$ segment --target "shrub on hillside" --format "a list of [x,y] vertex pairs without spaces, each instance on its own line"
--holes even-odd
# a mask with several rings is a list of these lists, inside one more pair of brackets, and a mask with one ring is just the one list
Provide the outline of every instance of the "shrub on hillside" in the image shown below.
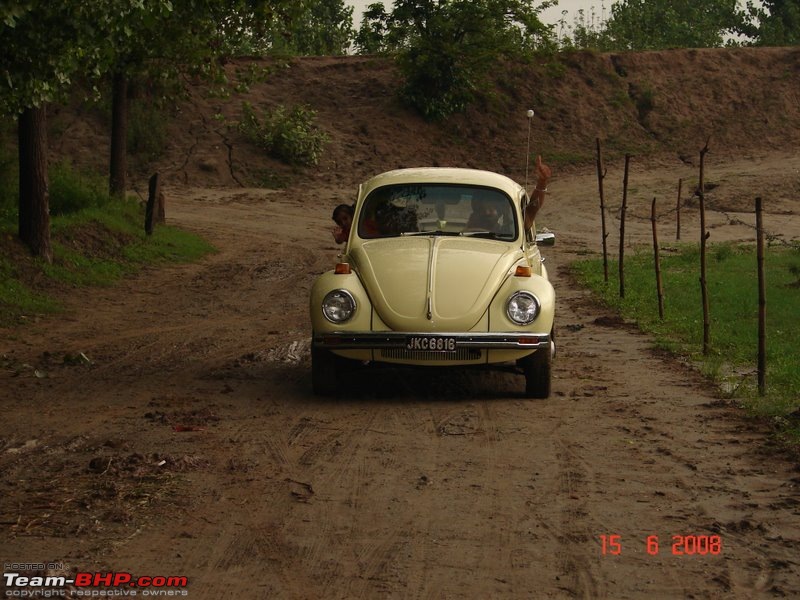
[[68,164],[60,163],[51,167],[49,188],[50,192],[49,205],[51,215],[61,215],[75,213],[88,208],[97,208],[106,205],[110,199],[108,192],[106,180],[102,177],[79,173]]
[[314,165],[318,164],[324,146],[329,140],[328,136],[314,124],[316,112],[306,106],[297,105],[291,108],[280,105],[273,110],[263,110],[260,115],[256,111],[249,103],[243,103],[242,117],[237,128],[252,142],[263,149],[271,155],[290,164]]

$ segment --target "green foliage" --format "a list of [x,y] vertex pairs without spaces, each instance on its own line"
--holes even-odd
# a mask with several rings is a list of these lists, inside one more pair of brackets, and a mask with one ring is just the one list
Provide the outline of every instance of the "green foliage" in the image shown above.
[[[624,299],[618,298],[617,266],[610,260],[609,271],[613,276],[607,285],[603,280],[602,260],[596,259],[579,261],[573,267],[581,282],[592,288],[606,304],[618,309],[625,317],[636,320],[641,328],[653,334],[658,344],[669,350],[690,356],[703,364],[706,372],[715,374],[727,389],[737,391],[754,403],[755,383],[753,376],[744,376],[740,373],[752,373],[756,360],[758,301],[755,251],[753,247],[725,244],[709,246],[708,288],[711,317],[711,356],[702,356],[702,308],[699,283],[699,249],[682,245],[669,255],[662,254],[661,264],[665,296],[665,320],[659,321],[652,252],[640,252],[626,259],[625,266],[626,294]],[[800,347],[796,342],[796,332],[800,326],[800,288],[793,270],[800,258],[800,250],[776,246],[768,249],[766,254],[768,395],[765,401],[758,400],[760,410],[773,414],[795,408],[800,394],[800,374],[795,367],[800,361]]]
[[290,164],[311,165],[318,164],[324,146],[329,140],[328,136],[314,124],[316,112],[306,106],[297,105],[289,109],[281,105],[270,111],[265,109],[260,116],[251,105],[243,102],[242,118],[239,123],[238,128],[249,140],[266,151],[271,155]]
[[462,110],[474,100],[479,90],[487,86],[491,67],[504,58],[529,56],[536,48],[553,47],[551,30],[538,19],[539,12],[551,3],[545,2],[536,7],[531,0],[396,0],[392,14],[387,16],[378,5],[372,5],[362,38],[364,46],[372,49],[397,51],[399,68],[404,77],[402,97],[428,119],[440,119]]
[[389,21],[390,15],[386,12],[383,3],[372,3],[364,11],[360,28],[355,38],[354,42],[359,54],[380,54],[388,51],[387,41],[386,39],[389,32]]
[[750,0],[742,14],[742,23],[738,32],[749,38],[756,46],[792,46],[800,44],[800,0],[766,0],[756,3]]
[[[24,316],[60,311],[60,303],[51,296],[54,282],[75,286],[111,285],[121,277],[134,273],[144,265],[194,261],[213,251],[213,247],[196,235],[169,226],[158,226],[150,237],[144,234],[144,208],[139,203],[127,201],[107,204],[101,208],[89,207],[61,216],[54,216],[52,223],[54,259],[51,265],[25,254],[15,264],[0,255],[0,325],[10,325],[24,321]],[[0,232],[10,240],[12,236],[4,226]],[[91,197],[93,190],[87,190],[85,195]]]
[[737,9],[737,0],[707,0],[701,3],[694,0],[621,0],[611,5],[611,17],[605,25],[603,44],[609,43],[607,49],[636,51],[673,48],[718,47],[723,45],[724,35],[737,29],[741,23],[741,16]]
[[455,113],[464,111],[475,98],[476,91],[480,88],[483,81],[484,69],[478,64],[469,62],[452,47],[446,47],[438,40],[431,43],[420,43],[398,56],[398,63],[405,80],[401,95],[405,102],[419,111],[428,120],[439,120]]
[[572,28],[566,22],[567,10],[562,11],[562,16],[558,23],[559,33],[559,45],[565,49],[588,49],[602,51],[614,50],[613,45],[608,35],[605,24],[592,6],[588,15],[584,9],[579,9],[573,19]]
[[50,193],[50,215],[64,215],[74,213],[90,208],[98,208],[106,206],[110,200],[105,180],[99,177],[83,173],[76,172],[73,168],[64,163],[59,163],[49,169],[50,179],[49,185]]
[[10,148],[4,146],[0,146],[0,228],[7,226],[12,226],[17,223],[18,215],[18,162],[15,154],[11,152]]
[[287,42],[287,48],[300,55],[345,55],[353,40],[355,33],[353,29],[353,6],[347,7],[342,0],[307,0],[299,3],[303,10],[288,29],[284,27],[284,31],[288,30],[288,34],[282,38]]
[[36,291],[21,281],[17,267],[5,257],[0,256],[0,326],[8,326],[20,321],[24,315],[49,313],[56,312],[61,308],[58,302],[44,294]]
[[635,102],[640,121],[644,120],[655,107],[655,92],[648,86],[631,86],[629,93],[632,98]]
[[[26,108],[34,107],[61,98],[77,77],[95,82],[112,68],[119,56],[129,50],[153,47],[160,37],[152,35],[140,35],[142,28],[151,26],[159,17],[172,12],[172,3],[168,0],[145,2],[138,0],[83,2],[76,0],[65,0],[58,2],[33,2],[21,3],[12,11],[4,10],[4,19],[0,27],[4,54],[3,75],[0,79],[0,114],[15,115]],[[168,34],[162,38],[175,42]]]
[[228,28],[227,35],[232,33],[236,36],[228,41],[226,55],[341,55],[346,54],[355,36],[352,17],[354,9],[342,0],[279,0],[259,3],[268,7],[257,17],[237,28]]

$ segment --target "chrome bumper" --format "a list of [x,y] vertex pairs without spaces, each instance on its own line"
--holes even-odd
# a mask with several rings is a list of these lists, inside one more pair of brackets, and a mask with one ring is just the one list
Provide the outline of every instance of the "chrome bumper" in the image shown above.
[[[461,349],[487,349],[530,350],[550,348],[550,335],[519,332],[511,333],[466,333],[388,332],[362,332],[352,333],[335,332],[315,335],[312,342],[315,347],[340,350],[363,349],[398,349],[416,351],[441,352],[445,353]],[[438,349],[438,345],[423,347],[414,344],[414,340],[442,340],[448,342],[453,339],[454,348]]]

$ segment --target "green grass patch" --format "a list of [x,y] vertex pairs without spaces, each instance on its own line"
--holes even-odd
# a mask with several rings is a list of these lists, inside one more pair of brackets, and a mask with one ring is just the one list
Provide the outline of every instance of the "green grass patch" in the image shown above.
[[602,258],[577,261],[572,268],[580,282],[595,291],[605,304],[619,311],[622,316],[637,322],[641,329],[653,335],[657,346],[691,358],[732,397],[740,398],[755,414],[772,417],[785,425],[784,432],[800,443],[800,423],[785,416],[797,409],[800,396],[800,346],[796,338],[800,323],[800,249],[774,245],[767,250],[765,262],[767,292],[767,395],[758,397],[756,381],[758,314],[757,267],[755,248],[750,246],[722,244],[708,246],[707,273],[711,322],[710,331],[711,353],[702,355],[703,324],[699,270],[699,248],[682,245],[661,250],[661,263],[665,300],[665,315],[663,321],[659,319],[652,251],[640,251],[625,259],[625,299],[619,299],[618,262],[609,261],[609,283],[603,281]]
[[144,208],[137,202],[129,201],[106,201],[101,208],[88,201],[89,206],[63,215],[53,215],[51,224],[52,264],[31,257],[15,238],[15,229],[5,224],[0,229],[4,251],[0,260],[0,325],[5,326],[23,322],[28,316],[56,312],[62,308],[57,298],[75,287],[111,285],[122,277],[135,273],[144,265],[163,263],[179,263],[193,261],[215,250],[212,246],[196,235],[171,226],[158,226],[150,237],[144,233]]
[[22,315],[34,313],[43,314],[55,312],[60,309],[60,305],[53,299],[43,294],[32,290],[19,279],[17,271],[11,261],[4,257],[0,257],[0,325],[7,325],[20,319]]

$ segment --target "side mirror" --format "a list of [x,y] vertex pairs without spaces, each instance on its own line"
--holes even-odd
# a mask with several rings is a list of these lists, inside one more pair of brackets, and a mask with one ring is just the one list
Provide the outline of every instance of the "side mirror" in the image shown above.
[[535,240],[536,244],[542,246],[554,246],[556,237],[554,232],[550,232],[536,233]]

